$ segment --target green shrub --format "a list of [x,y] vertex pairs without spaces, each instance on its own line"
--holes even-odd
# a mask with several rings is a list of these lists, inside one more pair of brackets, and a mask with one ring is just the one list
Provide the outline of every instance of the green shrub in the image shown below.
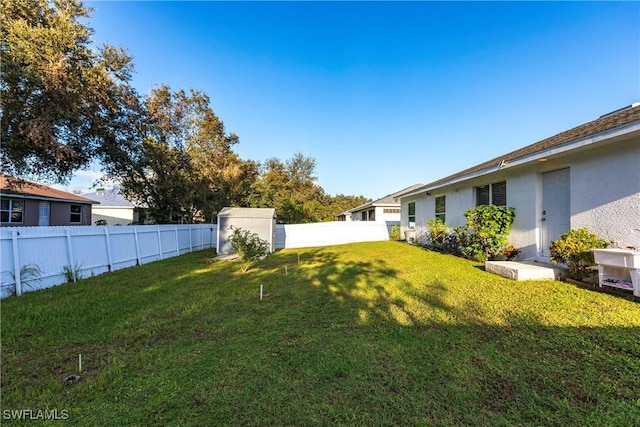
[[508,243],[503,247],[502,251],[502,255],[504,255],[506,259],[510,261],[512,260],[520,254],[521,250],[518,249],[512,245]]
[[68,284],[69,283],[75,283],[83,278],[82,271],[82,265],[77,262],[72,266],[68,265],[63,266],[63,273]]
[[397,241],[401,240],[401,229],[400,225],[393,225],[391,228],[390,233],[390,237],[389,235],[390,240],[394,240]]
[[104,219],[100,219],[96,221],[95,220],[95,225],[98,226],[107,226],[108,224],[106,220]]
[[245,263],[243,271],[247,271],[254,262],[263,258],[269,253],[269,245],[267,241],[261,238],[255,233],[235,227],[231,227],[232,234],[229,238],[229,241],[233,250],[241,259]]
[[[469,258],[481,261],[493,259],[502,252],[507,242],[507,237],[510,231],[511,226],[515,217],[515,209],[506,207],[493,205],[482,205],[475,208],[470,208],[465,211],[465,217],[467,218],[466,229],[459,229],[459,241],[465,241],[466,244],[462,251],[463,255]],[[466,236],[462,236],[463,232]]]
[[427,225],[429,229],[428,244],[432,247],[438,250],[442,250],[443,244],[445,240],[449,234],[448,229],[444,221],[440,218],[436,218],[428,221]]
[[559,239],[553,241],[550,247],[550,258],[552,262],[565,264],[569,267],[568,276],[577,280],[581,280],[589,275],[589,268],[595,264],[594,256],[591,249],[605,248],[609,245],[607,241],[599,238],[596,234],[592,233],[586,228],[573,229],[568,232],[563,234]]
[[469,244],[468,240],[468,236],[465,227],[453,227],[453,230],[445,236],[443,240],[442,247],[442,252],[459,256],[463,255],[463,251]]

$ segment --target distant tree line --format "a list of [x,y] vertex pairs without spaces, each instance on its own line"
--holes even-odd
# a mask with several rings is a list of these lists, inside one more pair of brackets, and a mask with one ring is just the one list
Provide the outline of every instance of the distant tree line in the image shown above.
[[241,159],[233,148],[240,141],[238,136],[225,130],[224,123],[211,109],[209,96],[200,90],[173,90],[165,84],[155,88],[146,95],[141,95],[131,86],[132,60],[125,50],[105,44],[96,49],[91,46],[92,29],[83,23],[90,17],[91,8],[85,7],[80,0],[1,0],[3,13],[0,18],[2,36],[0,53],[1,157],[4,172],[20,178],[37,179],[66,183],[77,170],[89,167],[92,162],[99,161],[107,179],[117,182],[125,197],[148,207],[148,214],[158,223],[173,222],[177,217],[189,222],[212,221],[223,206],[274,207],[282,223],[298,223],[333,220],[340,212],[369,201],[364,196],[328,195],[317,183],[315,159],[296,153],[285,161],[273,157],[262,163]]

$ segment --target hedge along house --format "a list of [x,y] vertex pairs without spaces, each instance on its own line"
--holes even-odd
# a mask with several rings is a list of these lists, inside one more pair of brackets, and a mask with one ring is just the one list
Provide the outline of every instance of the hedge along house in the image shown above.
[[465,210],[483,204],[502,205],[515,208],[515,218],[508,241],[521,250],[521,258],[548,261],[550,243],[571,229],[584,227],[621,247],[640,247],[640,102],[605,115],[597,119],[436,181],[400,195],[401,207],[401,227],[403,231],[414,230],[420,240],[428,233],[427,221],[440,216],[450,228],[466,224]]
[[42,185],[24,181],[5,175],[0,175],[0,226],[44,226],[91,225],[92,205],[99,202],[74,194],[69,193]]
[[269,246],[269,252],[275,251],[276,231],[276,216],[275,209],[271,208],[249,208],[225,207],[217,214],[218,222],[218,231],[217,252],[220,254],[229,254],[233,253],[229,239],[233,232],[232,228],[240,228],[256,234],[262,239],[267,241]]

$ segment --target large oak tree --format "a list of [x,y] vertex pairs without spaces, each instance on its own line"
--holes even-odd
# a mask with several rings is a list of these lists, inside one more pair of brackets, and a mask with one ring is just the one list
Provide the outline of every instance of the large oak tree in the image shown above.
[[130,115],[136,112],[137,96],[129,84],[132,71],[131,59],[124,50],[106,44],[95,50],[91,45],[92,29],[80,21],[90,16],[90,10],[77,0],[2,0],[0,60],[0,105],[2,110],[1,127],[2,144],[0,149],[3,171],[18,177],[32,177],[60,182],[68,180],[74,171],[90,164],[93,159],[99,158],[116,146],[126,142],[132,131]]

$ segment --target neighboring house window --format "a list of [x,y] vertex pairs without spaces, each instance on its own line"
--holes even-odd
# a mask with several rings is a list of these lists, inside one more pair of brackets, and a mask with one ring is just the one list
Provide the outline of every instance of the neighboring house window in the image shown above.
[[70,205],[70,222],[73,223],[81,223],[82,221],[82,205],[77,205],[74,204]]
[[395,214],[400,213],[400,209],[398,208],[384,208],[383,211],[384,214]]
[[476,206],[493,204],[499,206],[506,206],[506,181],[496,183],[480,187],[476,187]]
[[412,202],[408,203],[408,219],[410,229],[415,227],[415,202]]
[[375,210],[370,210],[369,213],[368,220],[371,221],[375,221]]
[[363,221],[367,221],[367,213],[368,212],[364,211],[362,212],[361,213],[361,220]]
[[436,218],[440,218],[444,223],[445,221],[446,205],[446,196],[440,196],[435,198],[435,216]]
[[9,199],[5,199],[1,201],[0,212],[0,217],[1,222],[6,223],[22,223],[23,221],[24,201],[13,200]]

